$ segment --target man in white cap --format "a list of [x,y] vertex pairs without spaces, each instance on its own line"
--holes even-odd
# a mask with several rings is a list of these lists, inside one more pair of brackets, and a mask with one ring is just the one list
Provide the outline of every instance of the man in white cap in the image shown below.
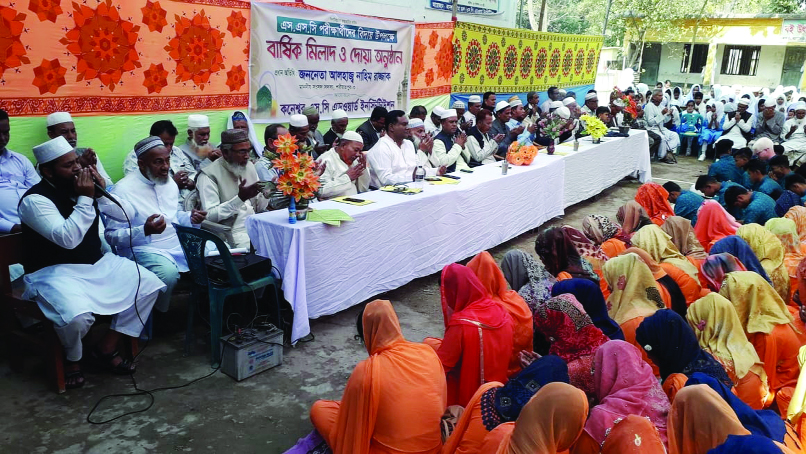
[[521,125],[523,121],[526,117],[526,112],[523,106],[522,101],[518,97],[508,103],[511,109],[510,118],[506,125],[511,129]]
[[215,149],[209,144],[210,134],[210,128],[209,119],[206,115],[192,114],[188,116],[187,125],[187,138],[185,142],[179,145],[179,147],[193,165],[196,172],[209,165],[220,157],[221,153],[220,149]]
[[356,130],[362,137],[364,144],[364,150],[370,150],[385,132],[385,126],[386,116],[388,113],[387,109],[379,106],[374,108],[369,119],[359,126]]
[[554,86],[550,86],[547,91],[548,99],[542,103],[541,107],[540,107],[544,115],[549,113],[553,102],[560,100],[560,93],[558,87]]
[[768,105],[765,100],[762,110],[757,115],[755,123],[756,125],[755,139],[766,137],[776,142],[780,140],[782,133],[786,134],[787,131],[783,129],[786,118],[784,114],[775,110],[775,105],[771,103]]
[[324,172],[320,177],[321,186],[319,192],[320,199],[328,199],[336,197],[353,195],[368,191],[370,183],[370,172],[367,166],[366,156],[363,150],[363,140],[361,135],[353,131],[346,131],[336,146],[332,148],[319,157],[317,162],[326,164]]
[[226,225],[231,227],[232,242],[231,247],[247,248],[251,245],[245,226],[246,217],[266,210],[269,201],[261,193],[256,168],[249,158],[251,146],[247,132],[236,128],[221,132],[221,144],[222,158],[202,170],[197,182],[202,208],[207,214],[207,219],[212,222]]
[[476,116],[481,109],[481,97],[478,95],[471,95],[468,99],[467,111],[463,115],[464,121],[468,126],[468,128],[473,128],[476,124]]
[[173,290],[179,278],[179,273],[189,271],[188,265],[172,223],[184,226],[199,226],[206,216],[206,212],[195,210],[189,212],[178,208],[180,191],[171,174],[172,153],[159,136],[150,136],[136,143],[133,149],[137,157],[138,169],[128,174],[115,185],[112,194],[120,200],[125,200],[133,208],[134,213],[129,220],[132,226],[130,231],[128,222],[109,221],[104,233],[107,242],[116,249],[117,254],[131,259],[135,254],[138,263],[152,272],[166,285],[166,289],[155,302],[155,309],[163,313],[168,310]]
[[315,160],[318,156],[313,146],[314,142],[309,137],[310,128],[307,116],[300,114],[295,114],[290,117],[289,122],[289,133],[296,138],[298,148],[299,146],[300,151],[311,154]]
[[726,139],[732,140],[734,150],[746,147],[749,139],[753,121],[752,115],[747,110],[750,101],[746,98],[739,98],[737,104],[730,103],[726,104],[724,109],[725,115],[723,125],[723,132],[722,136],[718,138],[716,142]]
[[468,131],[468,140],[465,146],[466,155],[469,155],[468,163],[472,166],[481,165],[496,162],[495,155],[498,149],[498,143],[504,139],[505,135],[500,133],[494,136],[490,135],[493,123],[493,114],[489,111],[485,109],[478,112],[476,125]]
[[578,117],[579,109],[576,99],[572,97],[567,97],[562,100],[563,106],[568,108],[570,112],[573,117]]
[[22,239],[27,253],[23,264],[27,273],[24,277],[25,289],[22,297],[36,301],[44,314],[52,323],[65,351],[65,386],[72,389],[83,386],[84,378],[79,362],[82,357],[82,339],[94,322],[94,314],[113,315],[110,328],[95,348],[93,355],[107,370],[115,374],[132,374],[135,369],[132,363],[117,353],[117,345],[122,336],[138,337],[160,292],[166,287],[153,273],[129,260],[110,253],[103,254],[98,233],[99,213],[121,222],[135,214],[127,202],[121,201],[127,213],[96,191],[95,184],[106,185],[93,167],[82,167],[72,146],[61,136],[33,148],[43,180],[26,192],[19,205],[19,214],[22,225]]
[[498,148],[496,155],[502,158],[506,157],[507,151],[509,146],[525,129],[521,126],[512,129],[506,125],[511,118],[512,110],[509,103],[505,101],[501,101],[496,104],[495,111],[495,119],[489,134],[494,137],[500,134],[504,134],[504,138],[498,144]]
[[331,119],[331,128],[323,137],[325,145],[332,147],[342,136],[347,129],[349,121],[348,114],[342,109],[337,109],[332,112]]
[[83,167],[93,166],[96,168],[98,175],[104,179],[107,186],[111,187],[113,183],[101,162],[92,148],[81,148],[77,147],[77,132],[71,115],[67,112],[56,112],[49,115],[46,120],[48,136],[52,139],[61,136],[65,138],[70,145],[74,148],[79,160],[79,164]]
[[376,188],[401,183],[408,183],[414,181],[414,174],[418,164],[417,156],[412,142],[406,139],[408,132],[408,119],[404,111],[394,110],[387,114],[385,121],[386,132],[368,152],[367,157],[371,173],[371,186]]
[[795,117],[786,121],[783,127],[783,137],[785,140],[782,144],[786,154],[788,154],[792,163],[799,163],[806,152],[806,102],[799,101],[794,104]]
[[466,124],[465,120],[464,115],[466,111],[465,104],[460,100],[456,100],[450,107],[457,112],[458,118],[458,125],[461,130],[465,131],[471,127],[471,125]]
[[435,106],[428,118],[424,120],[425,129],[426,133],[432,135],[432,138],[438,134],[441,127],[441,116],[447,109],[440,106]]
[[307,117],[309,127],[308,138],[313,145],[315,151],[319,156],[327,151],[332,147],[325,144],[323,135],[318,131],[318,127],[320,120],[320,116],[318,110],[312,106],[308,106],[301,113]]
[[459,131],[458,124],[458,114],[455,109],[449,109],[442,113],[441,124],[441,132],[435,137],[431,155],[429,159],[432,165],[437,168],[445,166],[448,173],[463,169],[470,169],[463,155],[467,137],[464,132]]
[[674,157],[674,153],[679,145],[680,139],[677,133],[671,131],[663,126],[673,119],[670,107],[660,107],[663,100],[663,91],[660,89],[655,89],[652,93],[651,98],[644,109],[644,116],[647,126],[647,130],[651,130],[661,137],[661,142],[658,151],[658,159],[662,162],[671,164],[676,162]]
[[[408,131],[408,135],[407,139],[413,143],[416,151],[418,164],[427,169],[435,168],[431,163],[430,158],[433,150],[434,138],[426,133],[423,121],[417,117],[410,119],[407,127]],[[438,169],[437,174],[442,176],[446,170],[444,166]]]
[[598,93],[594,90],[590,90],[585,96],[585,103],[581,109],[581,112],[586,115],[595,115],[598,107]]

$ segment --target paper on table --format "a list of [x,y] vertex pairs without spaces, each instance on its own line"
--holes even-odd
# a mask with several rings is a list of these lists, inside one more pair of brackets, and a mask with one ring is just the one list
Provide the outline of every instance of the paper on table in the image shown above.
[[[374,201],[370,200],[363,199],[359,199],[355,197],[347,196],[339,196],[341,197],[336,197],[329,200],[358,206],[362,206],[374,203]],[[352,201],[347,199],[361,200],[361,202]]]
[[381,191],[388,192],[410,195],[416,194],[422,192],[422,189],[416,188],[412,188],[405,186],[400,185],[392,186],[394,185],[389,185],[380,188]]
[[439,177],[441,181],[428,181],[429,184],[436,185],[454,184],[458,184],[460,181],[455,179],[443,177]]
[[315,209],[307,213],[307,220],[313,222],[321,222],[329,225],[340,226],[342,221],[354,221],[354,219],[346,213],[341,210],[335,209]]

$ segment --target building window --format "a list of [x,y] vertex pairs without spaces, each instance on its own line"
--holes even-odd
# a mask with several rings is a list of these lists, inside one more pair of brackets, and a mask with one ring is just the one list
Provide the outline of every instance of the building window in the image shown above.
[[691,56],[691,62],[690,73],[701,73],[706,65],[708,50],[708,44],[695,44],[692,53],[691,48],[691,44],[684,44],[684,54],[682,60],[680,73],[689,73],[689,59]]
[[757,72],[758,63],[761,47],[759,46],[739,46],[725,45],[722,61],[721,74],[732,75],[755,76]]

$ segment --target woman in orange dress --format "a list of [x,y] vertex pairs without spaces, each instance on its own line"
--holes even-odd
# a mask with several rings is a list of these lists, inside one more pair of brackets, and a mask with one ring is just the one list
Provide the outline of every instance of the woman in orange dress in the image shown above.
[[507,289],[507,282],[502,272],[489,252],[483,251],[466,264],[470,270],[474,272],[493,300],[500,304],[507,310],[513,321],[513,352],[509,362],[508,377],[520,371],[519,353],[523,350],[533,350],[533,329],[532,312],[523,299],[516,291]]
[[518,417],[522,409],[539,389],[551,382],[569,383],[568,369],[564,361],[557,356],[549,355],[539,358],[509,380],[506,385],[496,382],[492,382],[482,385],[467,405],[452,433],[441,450],[445,454],[471,454],[479,451],[487,434],[503,423],[514,422]]
[[341,401],[316,401],[311,410],[311,422],[335,454],[395,454],[410,453],[435,454],[441,452],[442,444],[440,422],[447,404],[445,375],[439,359],[432,349],[425,345],[406,341],[402,334],[397,316],[389,301],[377,300],[366,305],[362,318],[365,346],[370,356],[357,365],[348,381]]
[[711,247],[722,238],[736,234],[736,231],[742,226],[716,201],[707,199],[699,209],[697,223],[694,228],[695,233],[700,243],[706,252],[710,252]]
[[801,243],[806,244],[806,207],[802,206],[796,206],[789,209],[789,211],[783,216],[787,219],[791,219],[795,222],[799,237]]
[[672,265],[688,274],[696,284],[698,271],[696,266],[684,256],[681,253],[673,243],[671,237],[667,234],[658,226],[651,225],[643,228],[636,232],[632,239],[632,245],[648,252],[652,258],[662,266],[667,265]]
[[643,262],[647,264],[655,279],[662,298],[667,308],[672,309],[684,316],[688,303],[681,289],[675,280],[656,262],[652,259],[646,251],[636,247],[630,247],[622,254],[629,253],[634,253],[638,255]]
[[448,405],[456,405],[465,406],[479,387],[486,382],[495,381],[506,383],[508,366],[513,347],[513,335],[512,320],[506,309],[492,299],[474,273],[467,267],[456,264],[451,264],[443,268],[441,290],[442,305],[445,327],[444,339],[427,338],[423,341],[436,350],[447,375]]
[[790,299],[786,301],[791,305],[796,305],[792,299],[795,293],[798,289],[798,275],[797,270],[799,265],[806,257],[806,246],[800,242],[796,224],[793,220],[784,218],[772,218],[765,224],[765,228],[777,236],[783,246],[784,252],[784,264],[790,279]]
[[616,422],[602,445],[601,454],[657,454],[666,452],[666,446],[661,440],[657,429],[649,419],[635,415],[630,415]]
[[506,423],[499,426],[488,435],[478,454],[565,454],[582,432],[588,412],[588,402],[584,393],[573,386],[563,383],[550,383],[539,390],[524,407],[515,423]]
[[730,300],[735,309],[742,327],[748,339],[753,345],[764,366],[771,392],[775,394],[775,401],[781,414],[785,414],[797,381],[799,371],[798,352],[804,341],[799,338],[805,334],[797,331],[793,324],[793,319],[784,302],[767,281],[755,273],[747,271],[728,273],[720,290],[721,295]]
[[780,240],[771,232],[758,224],[747,224],[738,229],[736,235],[742,238],[751,248],[769,277],[772,285],[784,301],[789,304],[791,300],[789,275],[784,260],[784,250]]
[[625,235],[631,236],[634,232],[647,225],[651,225],[652,221],[647,214],[646,210],[636,201],[630,201],[618,209],[616,217],[622,228],[622,233]]
[[671,216],[661,227],[664,232],[671,236],[672,242],[683,255],[697,267],[708,255],[699,241],[689,220],[679,216]]
[[653,223],[659,226],[663,225],[668,218],[674,216],[674,211],[668,201],[669,192],[659,184],[650,182],[644,184],[638,188],[635,199],[646,211],[649,217]]

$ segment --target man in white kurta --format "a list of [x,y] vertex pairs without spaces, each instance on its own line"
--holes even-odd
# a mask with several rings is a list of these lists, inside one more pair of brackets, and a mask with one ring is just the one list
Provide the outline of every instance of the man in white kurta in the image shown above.
[[754,120],[751,114],[746,110],[750,102],[745,98],[741,98],[737,104],[730,103],[726,104],[724,109],[725,115],[723,125],[723,135],[716,140],[716,142],[723,140],[731,140],[733,143],[733,150],[747,147],[747,138],[744,136],[750,132]]
[[667,158],[667,154],[676,150],[679,145],[680,140],[678,134],[671,131],[663,126],[673,119],[670,107],[660,107],[663,97],[663,93],[661,89],[654,90],[651,98],[644,108],[644,117],[647,126],[647,130],[653,131],[661,137],[661,143],[658,152],[658,159],[666,163],[674,162],[672,158]]
[[785,140],[782,144],[786,154],[790,155],[790,162],[802,164],[803,156],[806,155],[806,103],[801,101],[794,104],[795,117],[787,120],[784,124],[781,134],[781,138]]
[[196,172],[209,165],[220,157],[221,153],[220,149],[214,149],[210,142],[210,126],[209,119],[206,115],[192,114],[188,116],[187,125],[187,139],[178,146],[192,164]]
[[77,131],[70,113],[66,112],[54,112],[46,117],[47,132],[48,136],[52,139],[62,135],[74,149],[79,158],[79,162],[84,168],[90,165],[94,166],[99,175],[104,179],[107,186],[111,188],[113,184],[111,178],[105,170],[103,165],[92,148],[83,148],[77,147]]
[[109,221],[104,235],[108,243],[116,248],[117,254],[131,259],[135,254],[138,263],[157,275],[166,286],[166,291],[161,294],[154,307],[161,313],[168,310],[173,290],[179,279],[179,273],[189,271],[186,259],[178,239],[173,223],[188,227],[193,226],[198,227],[207,213],[195,210],[191,212],[177,209],[179,194],[178,186],[170,176],[170,161],[173,157],[159,136],[150,136],[134,145],[139,165],[138,170],[127,175],[114,187],[112,194],[116,197],[129,203],[134,211],[130,219],[132,226],[131,232],[127,222]]
[[434,167],[446,167],[448,173],[463,169],[469,169],[469,165],[465,160],[463,154],[467,138],[466,134],[460,131],[457,136],[458,128],[458,114],[455,109],[449,109],[443,112],[441,120],[441,131],[435,136],[430,161]]
[[249,153],[252,147],[246,130],[231,129],[221,132],[221,143],[222,159],[218,159],[208,166],[202,169],[197,182],[202,208],[207,214],[206,220],[231,227],[232,243],[228,246],[238,248],[249,248],[250,242],[245,225],[246,218],[255,213],[267,210],[268,201],[260,192],[259,179],[254,165],[249,159]]
[[24,264],[26,269],[24,298],[35,300],[45,315],[54,325],[56,333],[64,347],[68,363],[65,367],[66,387],[75,389],[85,383],[78,361],[82,358],[82,339],[94,322],[93,314],[113,315],[110,328],[96,348],[95,356],[102,360],[110,371],[117,374],[133,373],[134,366],[115,352],[121,335],[138,338],[159,293],[166,287],[153,273],[129,260],[110,253],[103,254],[97,231],[99,212],[120,222],[134,214],[127,202],[121,202],[125,212],[105,197],[98,197],[92,180],[103,182],[93,167],[81,167],[71,145],[61,136],[33,148],[43,179],[24,195],[19,206],[24,246],[29,253]]
[[493,122],[493,115],[488,111],[479,114],[477,123],[475,127],[470,129],[465,149],[469,161],[471,159],[482,164],[496,163],[495,154],[498,149],[499,142],[504,139],[504,134],[499,134],[491,137],[490,132]]
[[365,156],[362,152],[363,142],[361,135],[353,131],[346,131],[337,145],[321,155],[317,160],[321,164],[326,164],[325,169],[320,178],[321,185],[319,191],[320,199],[327,199],[336,197],[353,195],[368,191],[370,182],[370,173],[367,167]]
[[387,114],[386,133],[367,153],[367,160],[369,164],[371,175],[371,186],[376,188],[401,183],[409,183],[413,181],[415,170],[418,164],[417,156],[412,141],[406,140],[408,133],[408,119],[404,112],[395,109]]

